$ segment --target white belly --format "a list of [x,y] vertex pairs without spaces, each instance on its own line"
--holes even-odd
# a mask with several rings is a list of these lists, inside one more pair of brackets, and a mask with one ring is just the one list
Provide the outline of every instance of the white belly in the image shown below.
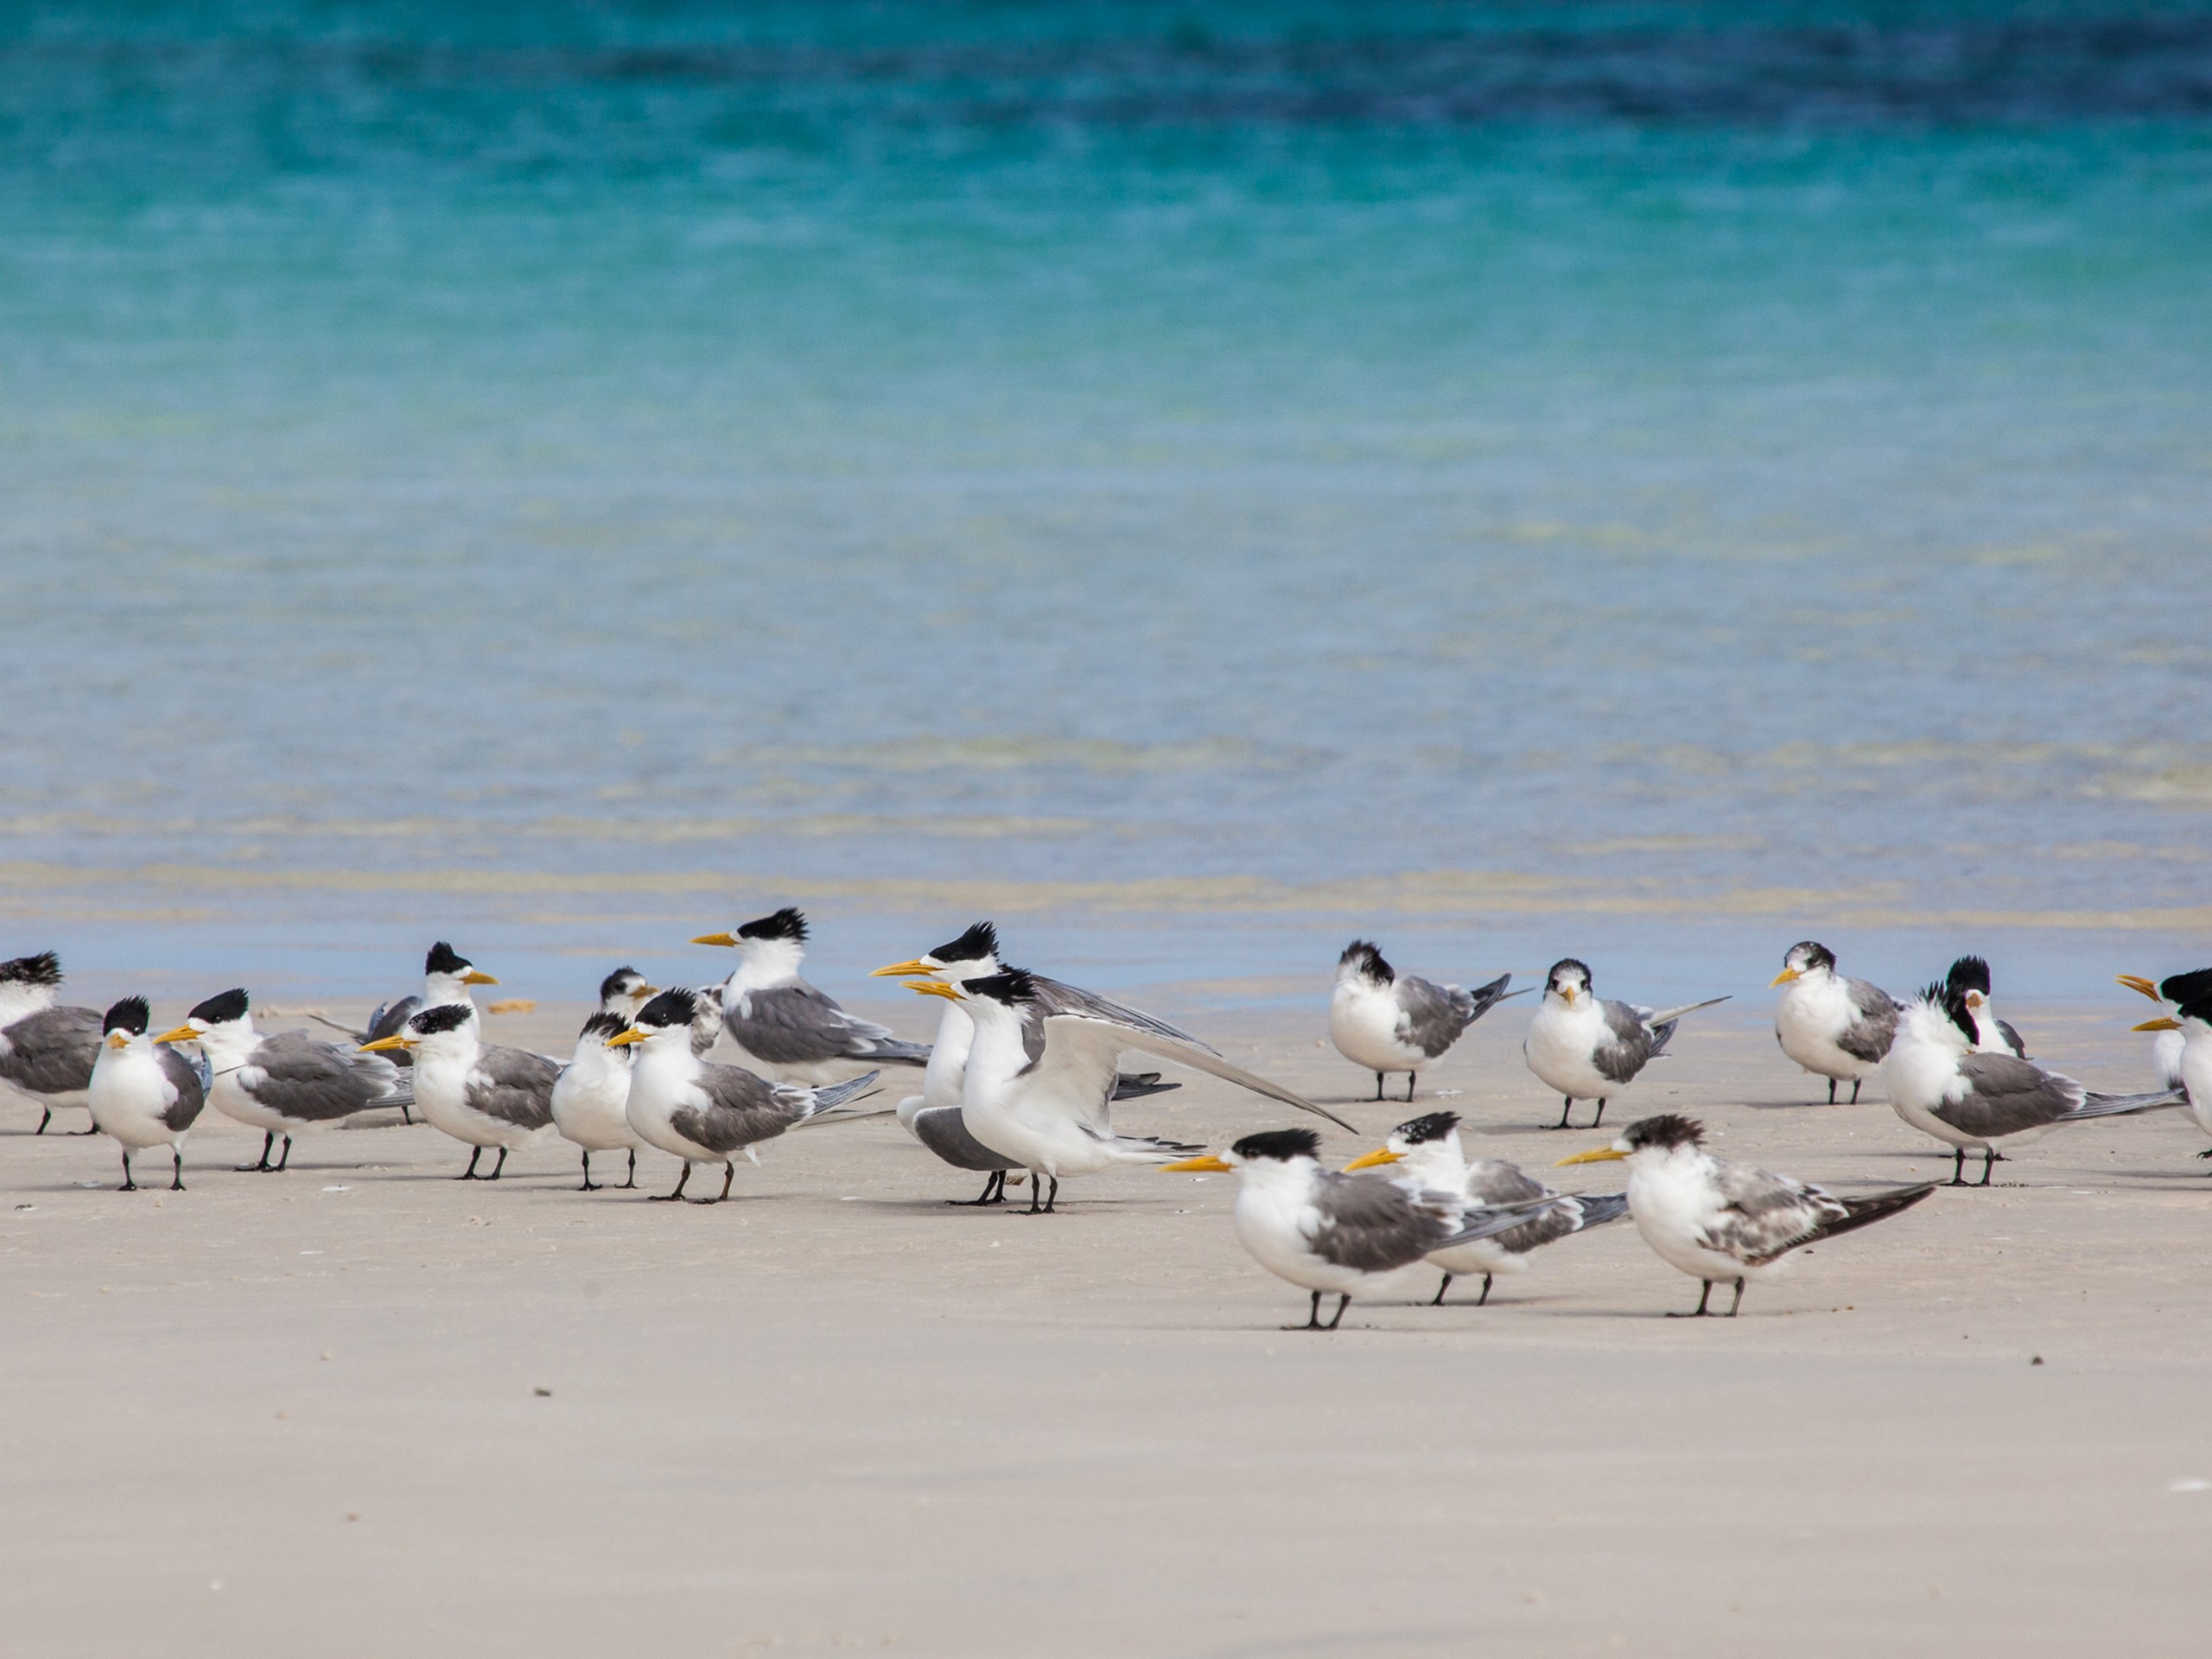
[[231,1118],[254,1128],[281,1135],[296,1134],[298,1127],[267,1106],[255,1100],[241,1084],[236,1073],[219,1073],[207,1096],[208,1103]]
[[1844,1052],[1835,1041],[1848,1027],[1853,1012],[1847,992],[1840,986],[1799,988],[1793,984],[1777,1003],[1776,1028],[1778,1043],[1787,1057],[1814,1075],[1844,1081],[1860,1081],[1875,1069],[1874,1065]]
[[1603,1030],[1603,1017],[1593,1008],[1591,1017],[1571,1014],[1548,1005],[1539,1010],[1524,1040],[1524,1056],[1531,1071],[1560,1096],[1578,1100],[1611,1098],[1623,1093],[1627,1085],[1605,1077],[1591,1062],[1593,1044]]
[[1401,1040],[1396,1033],[1402,1014],[1390,990],[1344,982],[1333,988],[1330,1010],[1330,1038],[1340,1053],[1355,1064],[1379,1074],[1414,1071],[1427,1062],[1420,1050]]
[[555,1123],[562,1136],[587,1150],[610,1151],[636,1147],[639,1140],[629,1123],[626,1109],[630,1081],[626,1072],[610,1077],[571,1086],[566,1075],[556,1084],[550,1101]]

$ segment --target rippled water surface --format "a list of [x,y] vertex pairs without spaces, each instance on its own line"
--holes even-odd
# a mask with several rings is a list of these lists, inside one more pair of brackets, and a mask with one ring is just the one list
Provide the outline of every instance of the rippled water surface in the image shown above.
[[427,929],[584,953],[793,893],[829,918],[1023,911],[1124,976],[1260,973],[1357,925],[1440,927],[1518,967],[1592,940],[1662,983],[1724,976],[1716,950],[1666,941],[1709,924],[1770,955],[1812,926],[1934,952],[2005,926],[2038,986],[2090,973],[2071,938],[2202,931],[2212,732],[2203,591],[2212,535],[2212,12],[2200,6],[1225,6],[645,8],[270,4],[38,8],[0,22],[1,923],[106,967],[245,960],[318,984],[385,979]]

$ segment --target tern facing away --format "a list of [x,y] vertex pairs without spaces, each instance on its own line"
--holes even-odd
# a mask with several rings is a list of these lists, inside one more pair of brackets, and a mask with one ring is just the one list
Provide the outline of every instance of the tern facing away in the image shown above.
[[[404,1049],[412,1053],[415,1101],[425,1122],[474,1148],[468,1166],[458,1179],[499,1179],[509,1152],[541,1146],[556,1135],[550,1098],[560,1069],[554,1061],[527,1051],[481,1043],[479,1014],[467,1000],[422,1008],[409,1018],[402,1032],[363,1044],[365,1052],[385,1052]],[[482,1150],[495,1147],[499,1154],[493,1171],[487,1177],[476,1174]]]
[[1122,1052],[1134,1049],[1204,1071],[1350,1128],[1339,1117],[1292,1091],[1233,1065],[1211,1050],[1149,1016],[1096,1002],[1077,1012],[1048,1009],[1032,975],[1015,968],[999,974],[956,985],[933,979],[917,982],[917,990],[963,1003],[976,1024],[963,1084],[963,1123],[977,1142],[1015,1160],[1033,1176],[1030,1214],[1053,1212],[1061,1179],[1133,1166],[1157,1165],[1203,1149],[1194,1146],[1116,1133],[1109,1104]]
[[[692,992],[678,988],[661,992],[641,1009],[635,1025],[607,1039],[609,1048],[636,1048],[626,1109],[630,1127],[645,1141],[684,1160],[676,1189],[655,1200],[681,1200],[694,1163],[720,1163],[725,1169],[724,1186],[715,1198],[689,1200],[713,1205],[728,1198],[734,1179],[735,1156],[741,1154],[758,1166],[757,1144],[811,1122],[835,1121],[823,1116],[864,1094],[880,1074],[873,1071],[839,1084],[812,1088],[789,1083],[770,1083],[745,1068],[705,1062],[694,1051],[690,1039],[696,1007]],[[869,1116],[874,1113],[842,1113],[843,1119]]]
[[1565,1098],[1560,1129],[1569,1128],[1574,1100],[1593,1099],[1598,1108],[1591,1127],[1599,1126],[1607,1100],[1630,1083],[1667,1045],[1681,1016],[1729,1000],[1726,995],[1662,1011],[1595,996],[1589,967],[1572,957],[1555,963],[1548,973],[1543,996],[1523,1042],[1524,1057],[1531,1071]]
[[[238,1167],[239,1173],[283,1173],[296,1135],[335,1124],[359,1113],[412,1103],[411,1081],[386,1058],[295,1032],[263,1034],[255,1029],[247,991],[235,988],[204,1001],[192,1009],[185,1022],[154,1039],[159,1045],[197,1044],[211,1073],[207,1103],[238,1122],[264,1130],[264,1142],[257,1163]],[[270,1163],[279,1135],[284,1142],[281,1161]]]
[[1408,1074],[1407,1103],[1413,1099],[1418,1069],[1441,1058],[1474,1022],[1505,995],[1510,973],[1470,991],[1412,976],[1399,976],[1372,942],[1355,939],[1340,956],[1330,1004],[1329,1028],[1332,1042],[1348,1060],[1376,1073],[1376,1101],[1383,1099],[1385,1074]]
[[[1312,1293],[1308,1321],[1294,1330],[1335,1331],[1355,1294],[1365,1296],[1393,1290],[1402,1271],[1437,1255],[1528,1222],[1535,1205],[1516,1205],[1501,1210],[1472,1205],[1459,1192],[1419,1192],[1377,1176],[1327,1171],[1319,1163],[1316,1131],[1294,1128],[1251,1135],[1236,1141],[1224,1155],[1205,1154],[1163,1165],[1163,1172],[1235,1172],[1240,1179],[1233,1215],[1240,1242],[1256,1262],[1272,1274]],[[1321,1297],[1333,1292],[1339,1299],[1333,1318],[1325,1326],[1319,1319]]]
[[[2133,1028],[2137,1031],[2159,1033],[2159,1063],[2169,1086],[2183,1092],[2183,1103],[2202,1131],[2212,1135],[2212,969],[2171,976],[2158,985],[2133,976],[2121,976],[2120,982],[2172,1007],[2175,1013],[2150,1020]],[[2178,1052],[2169,1054],[2164,1046],[2170,1040],[2178,1046]],[[2197,1154],[2201,1158],[2212,1158],[2212,1149]]]
[[697,936],[691,943],[736,948],[741,955],[738,967],[723,983],[724,1021],[729,1035],[745,1054],[779,1080],[820,1086],[850,1076],[855,1066],[878,1068],[887,1064],[924,1066],[929,1058],[929,1047],[899,1039],[886,1027],[852,1014],[798,976],[809,930],[802,912],[787,906],[727,932]]
[[569,1062],[560,1070],[548,1100],[555,1127],[563,1137],[582,1149],[583,1192],[597,1191],[601,1185],[591,1181],[590,1158],[593,1152],[626,1151],[629,1170],[624,1188],[635,1188],[636,1155],[641,1141],[629,1122],[626,1110],[632,1058],[630,1049],[611,1045],[630,1025],[622,1014],[603,1010],[590,1016],[582,1027]]
[[[41,1103],[42,1116],[36,1134],[45,1134],[55,1108],[86,1106],[93,1068],[101,1052],[103,1020],[99,1010],[56,1005],[55,997],[63,977],[57,955],[48,951],[0,963],[0,1079]],[[73,1134],[96,1134],[95,1126]]]
[[1961,989],[1941,983],[1929,987],[1904,1011],[1882,1073],[1893,1108],[1904,1121],[1955,1148],[1954,1185],[1964,1185],[1963,1160],[1968,1149],[1983,1153],[1982,1185],[1988,1185],[1999,1145],[2025,1144],[2062,1124],[2181,1105],[2177,1090],[2119,1096],[2093,1093],[2076,1082],[2004,1050],[1982,1051],[1976,1021]]
[[1733,1282],[1734,1297],[1726,1317],[1737,1316],[1747,1281],[1764,1281],[1781,1272],[1790,1252],[1899,1213],[1929,1196],[1934,1184],[1923,1183],[1858,1198],[1839,1198],[1822,1188],[1705,1152],[1700,1123],[1679,1115],[1667,1113],[1632,1122],[1615,1142],[1560,1160],[1560,1166],[1622,1159],[1629,1163],[1627,1205],[1641,1236],[1662,1261],[1701,1282],[1700,1302],[1687,1317],[1707,1317],[1713,1285]]
[[1480,1273],[1484,1282],[1476,1306],[1486,1305],[1495,1274],[1526,1272],[1535,1250],[1569,1236],[1620,1218],[1627,1211],[1624,1194],[1562,1196],[1532,1179],[1513,1163],[1497,1160],[1466,1160],[1458,1131],[1460,1120],[1456,1114],[1440,1111],[1408,1121],[1393,1130],[1384,1147],[1368,1153],[1345,1166],[1346,1174],[1385,1165],[1396,1166],[1390,1179],[1414,1193],[1437,1192],[1459,1194],[1471,1205],[1488,1207],[1523,1205],[1548,1198],[1558,1200],[1516,1226],[1468,1243],[1430,1252],[1427,1260],[1444,1274],[1431,1306],[1441,1305],[1455,1276]]
[[1771,986],[1785,988],[1776,1003],[1775,1027],[1777,1041],[1784,1054],[1807,1071],[1827,1079],[1827,1104],[1835,1104],[1837,1083],[1847,1080],[1852,1084],[1851,1104],[1858,1103],[1861,1084],[1888,1052],[1902,1006],[1885,991],[1866,981],[1842,976],[1836,970],[1837,957],[1823,944],[1808,939],[1792,946]]
[[149,1036],[150,1014],[146,998],[133,995],[118,1001],[105,1014],[102,1044],[87,1090],[87,1103],[95,1127],[120,1143],[124,1179],[120,1191],[138,1190],[130,1166],[133,1151],[165,1144],[172,1150],[174,1170],[171,1191],[186,1191],[181,1179],[181,1148],[206,1101],[206,1080],[201,1071],[172,1048],[157,1045]]

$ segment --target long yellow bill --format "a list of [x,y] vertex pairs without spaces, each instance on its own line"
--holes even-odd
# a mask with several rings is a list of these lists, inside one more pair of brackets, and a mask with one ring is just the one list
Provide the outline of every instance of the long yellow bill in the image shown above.
[[118,1030],[108,1033],[105,1039],[108,1046],[112,1049],[120,1050],[127,1047],[130,1040],[130,1033]]
[[1555,1164],[1555,1167],[1578,1164],[1624,1160],[1628,1154],[1613,1147],[1593,1148],[1561,1159]]
[[607,1039],[607,1046],[622,1046],[633,1045],[645,1041],[645,1033],[637,1027],[632,1027],[625,1029]]
[[933,979],[909,981],[908,988],[918,995],[941,996],[948,1000],[963,1000],[958,988]]
[[1785,968],[1770,981],[1770,988],[1777,987],[1788,982],[1802,977],[1801,971],[1794,968]]
[[168,1044],[198,1040],[202,1033],[188,1024],[161,1034],[153,1039],[158,1044]]
[[494,976],[472,968],[462,977],[462,984],[467,985],[496,985],[500,982]]
[[933,971],[917,958],[905,962],[887,965],[872,970],[871,976],[909,977],[927,975]]
[[362,1045],[359,1052],[382,1052],[410,1048],[415,1045],[416,1040],[404,1034],[395,1034],[371,1041]]
[[1348,1173],[1366,1168],[1395,1163],[1402,1160],[1401,1156],[1386,1147],[1375,1149],[1357,1158],[1344,1166],[1344,1173]]
[[2135,991],[2151,1000],[2162,1001],[2154,982],[2144,976],[2123,974],[2115,976],[2116,982]]
[[1230,1171],[1234,1167],[1211,1154],[1166,1164],[1158,1166],[1161,1173],[1191,1172],[1195,1173],[1224,1173]]
[[736,946],[739,941],[733,934],[725,931],[695,937],[690,942],[693,944],[731,947]]
[[2135,1026],[2131,1029],[2136,1032],[2150,1032],[2177,1031],[2182,1028],[2177,1021],[2169,1016],[2160,1016]]

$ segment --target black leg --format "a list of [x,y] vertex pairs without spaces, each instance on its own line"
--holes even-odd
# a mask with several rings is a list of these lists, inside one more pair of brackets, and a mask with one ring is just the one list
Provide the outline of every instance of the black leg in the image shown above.
[[721,1192],[715,1198],[690,1201],[695,1204],[709,1205],[721,1202],[728,1197],[734,1178],[734,1161],[725,1160],[725,1182]]
[[1051,1184],[1044,1206],[1044,1213],[1055,1213],[1059,1183],[1056,1175],[1048,1176]]
[[1827,1080],[1827,1104],[1832,1105],[1835,1104],[1836,1087],[1836,1079],[1832,1077]]
[[1317,1330],[1321,1329],[1319,1319],[1319,1308],[1322,1292],[1314,1289],[1311,1295],[1309,1319],[1306,1325],[1300,1326],[1283,1327],[1287,1330]]
[[1334,1316],[1325,1329],[1332,1332],[1338,1328],[1345,1312],[1348,1307],[1350,1300],[1349,1294],[1340,1294],[1338,1305]]
[[172,1191],[181,1192],[186,1190],[181,1179],[181,1147],[172,1147],[174,1162]]
[[590,1148],[582,1148],[582,1184],[578,1190],[587,1192],[600,1190],[598,1185],[591,1181],[589,1163],[590,1158]]
[[1405,1100],[1408,1104],[1413,1101],[1414,1093],[1414,1087],[1417,1077],[1417,1073],[1409,1071],[1408,1091]]
[[286,1135],[283,1141],[283,1150],[279,1161],[276,1167],[276,1173],[283,1173],[289,1166],[289,1156],[292,1145],[292,1136]]
[[1562,1130],[1569,1128],[1570,1124],[1573,1100],[1571,1096],[1565,1100],[1561,1119],[1556,1128]]
[[1378,1102],[1384,1100],[1384,1074],[1377,1071],[1376,1074],[1376,1090],[1374,1099]]
[[636,1147],[628,1148],[628,1178],[624,1185],[626,1189],[635,1189],[636,1161]]
[[1006,1170],[994,1171],[987,1179],[985,1187],[977,1198],[971,1200],[947,1200],[946,1204],[958,1207],[976,1207],[1005,1202]]
[[1693,1318],[1707,1316],[1712,1281],[1703,1281],[1700,1302],[1695,1309],[1688,1314],[1670,1313],[1666,1316],[1670,1318],[1687,1317]]
[[691,1170],[690,1161],[687,1158],[683,1164],[678,1181],[673,1192],[664,1195],[648,1195],[649,1201],[674,1201],[681,1199]]
[[476,1171],[483,1148],[480,1145],[473,1150],[470,1161],[463,1174],[456,1179],[462,1180],[472,1180],[477,1179]]
[[485,1179],[494,1181],[499,1179],[504,1168],[504,1164],[509,1150],[502,1146],[499,1150],[494,1169],[490,1175]]
[[1863,1080],[1854,1079],[1853,1083],[1852,1095],[1850,1103],[1853,1105],[1859,1103],[1860,1086]]
[[416,1121],[413,1117],[410,1108],[406,1104],[403,1103],[400,1108],[403,1114],[404,1123],[410,1126],[413,1125]]
[[127,1147],[122,1149],[122,1161],[125,1179],[120,1190],[127,1192],[138,1190],[132,1177],[130,1166],[130,1153]]
[[1599,1127],[1607,1102],[1605,1098],[1599,1098],[1597,1103],[1596,1114],[1590,1127],[1593,1129]]
[[1735,1281],[1734,1296],[1727,1318],[1736,1318],[1742,1301],[1746,1280],[1740,1276]]
[[1030,1189],[1031,1203],[1027,1213],[1033,1216],[1041,1213],[1044,1186],[1044,1179],[1041,1173],[1033,1169],[1030,1173]]
[[52,1109],[49,1104],[43,1108],[41,1123],[35,1134],[44,1135],[50,1122],[52,1116]]
[[1966,1148],[1961,1146],[1955,1148],[1955,1168],[1954,1176],[1948,1185],[1955,1186],[1963,1186],[1967,1185],[1963,1179],[1963,1162]]
[[234,1166],[236,1173],[263,1173],[268,1170],[270,1155],[274,1145],[275,1135],[273,1131],[264,1131],[264,1142],[258,1161],[252,1165]]
[[1444,1274],[1439,1290],[1432,1300],[1431,1306],[1440,1306],[1443,1304],[1446,1294],[1455,1275],[1448,1272]]
[[1485,1272],[1483,1289],[1477,1304],[1478,1307],[1485,1306],[1492,1286],[1493,1275]]
[[1994,1147],[1985,1147],[1985,1161],[1983,1175],[1978,1185],[1987,1187],[1991,1183],[1994,1158]]

